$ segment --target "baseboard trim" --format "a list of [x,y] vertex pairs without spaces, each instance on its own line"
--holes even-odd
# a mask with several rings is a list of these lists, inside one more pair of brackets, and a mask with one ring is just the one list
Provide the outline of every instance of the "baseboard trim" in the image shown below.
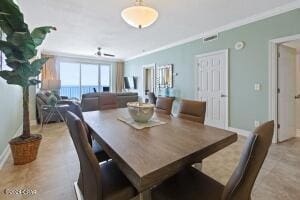
[[74,187],[77,199],[78,200],[84,200],[83,196],[81,192],[77,183],[78,182],[74,182]]
[[235,132],[239,135],[246,137],[248,137],[248,136],[251,132],[246,130],[230,127],[228,127],[227,130],[234,132]]
[[300,129],[296,129],[296,137],[299,137],[300,139]]
[[[10,151],[9,143],[1,154],[0,157],[0,170],[2,169],[10,154],[11,154],[11,149]],[[18,129],[13,137],[13,138],[19,136],[21,133],[23,128],[22,124]]]

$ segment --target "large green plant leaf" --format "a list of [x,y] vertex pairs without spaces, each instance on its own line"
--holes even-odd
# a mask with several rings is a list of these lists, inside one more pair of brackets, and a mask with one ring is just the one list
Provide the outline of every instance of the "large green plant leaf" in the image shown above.
[[30,63],[26,60],[21,60],[14,58],[11,57],[5,60],[7,65],[11,67],[13,69],[17,69],[17,68],[22,66],[24,64],[28,64]]
[[36,85],[40,83],[41,83],[41,81],[36,79],[30,79],[29,81],[29,85]]
[[37,52],[36,47],[32,38],[29,32],[15,32],[12,34],[7,36],[7,41],[17,47],[18,47],[19,50],[22,51],[22,55],[23,55],[25,59],[30,59],[35,56]]
[[36,47],[40,45],[41,45],[47,34],[51,32],[51,30],[56,30],[56,28],[51,26],[43,26],[45,27],[40,27],[36,28],[31,32],[31,36]]
[[45,57],[43,58],[37,59],[32,62],[31,64],[31,68],[37,70],[41,70],[42,66],[47,62],[49,58]]
[[22,63],[29,62],[24,58],[23,53],[20,49],[9,42],[0,40],[0,51],[2,51],[5,55],[7,59],[6,60],[8,66],[14,69],[20,66],[19,65],[18,63]]
[[37,47],[41,45],[46,36],[51,30],[55,30],[55,27],[49,26],[40,27],[36,28],[30,33],[28,26],[24,21],[24,17],[19,8],[12,0],[0,0],[0,27],[6,35],[6,41],[0,41],[0,51],[4,52],[6,59],[7,65],[13,69],[12,71],[1,71],[0,76],[6,80],[8,84],[14,84],[22,86],[24,88],[38,83],[39,81],[31,78],[37,76],[40,74],[42,66],[47,60],[47,58],[37,59],[31,63],[28,61],[36,56],[37,52]]
[[20,74],[18,74],[14,71],[0,71],[0,77],[1,77],[6,80],[8,84],[18,85],[22,87],[27,87],[28,83],[28,80],[21,79],[23,78],[18,75]]
[[0,12],[0,26],[4,33],[8,34],[12,34],[13,32],[13,30],[10,24],[6,21],[4,17],[5,15],[9,15],[8,13]]
[[10,56],[9,55],[14,53],[15,50],[17,50],[15,46],[12,44],[8,42],[0,40],[0,51],[3,51],[6,56]]
[[6,13],[1,15],[2,16],[1,19],[3,19],[7,22],[6,25],[7,26],[5,29],[1,27],[4,32],[8,35],[11,34],[11,31],[16,32],[23,32],[28,31],[28,26],[25,22],[24,24],[24,19],[23,15],[20,11],[19,7],[15,4],[13,0],[1,0],[0,7],[0,12],[2,13]]

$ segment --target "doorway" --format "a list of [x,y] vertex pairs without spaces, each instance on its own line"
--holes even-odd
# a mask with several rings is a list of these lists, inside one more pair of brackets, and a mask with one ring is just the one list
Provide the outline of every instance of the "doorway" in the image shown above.
[[197,100],[204,101],[206,102],[206,111],[205,124],[216,127],[224,129],[228,129],[228,50],[218,51],[199,55],[195,57],[195,63],[196,71],[195,69],[196,91],[195,96]]
[[277,39],[270,42],[270,47],[271,59],[269,71],[270,79],[270,114],[271,119],[275,119],[275,134],[274,142],[279,143],[296,137],[299,132],[300,128],[300,35],[299,35],[289,37]]
[[148,97],[148,93],[151,92],[155,93],[155,64],[151,64],[147,65],[144,65],[143,68],[143,88],[142,95],[144,102],[147,102]]

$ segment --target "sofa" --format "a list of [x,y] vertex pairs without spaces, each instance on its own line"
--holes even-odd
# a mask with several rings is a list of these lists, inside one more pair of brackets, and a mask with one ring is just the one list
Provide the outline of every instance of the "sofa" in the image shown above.
[[123,108],[127,107],[127,103],[130,102],[134,102],[138,101],[138,93],[129,92],[117,93],[98,92],[96,93],[91,93],[83,94],[82,97],[81,104],[82,110],[83,112],[92,111],[101,110],[101,106],[104,104],[100,101],[108,98],[106,98],[106,96],[111,96],[115,98],[117,108]]

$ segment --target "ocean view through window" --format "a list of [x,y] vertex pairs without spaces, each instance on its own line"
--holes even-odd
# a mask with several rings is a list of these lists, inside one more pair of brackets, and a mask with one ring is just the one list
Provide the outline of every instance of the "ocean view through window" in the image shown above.
[[61,84],[60,95],[69,97],[67,98],[72,98],[81,99],[82,94],[96,92],[111,91],[111,65],[105,64],[78,63],[76,62],[60,62],[60,76]]

